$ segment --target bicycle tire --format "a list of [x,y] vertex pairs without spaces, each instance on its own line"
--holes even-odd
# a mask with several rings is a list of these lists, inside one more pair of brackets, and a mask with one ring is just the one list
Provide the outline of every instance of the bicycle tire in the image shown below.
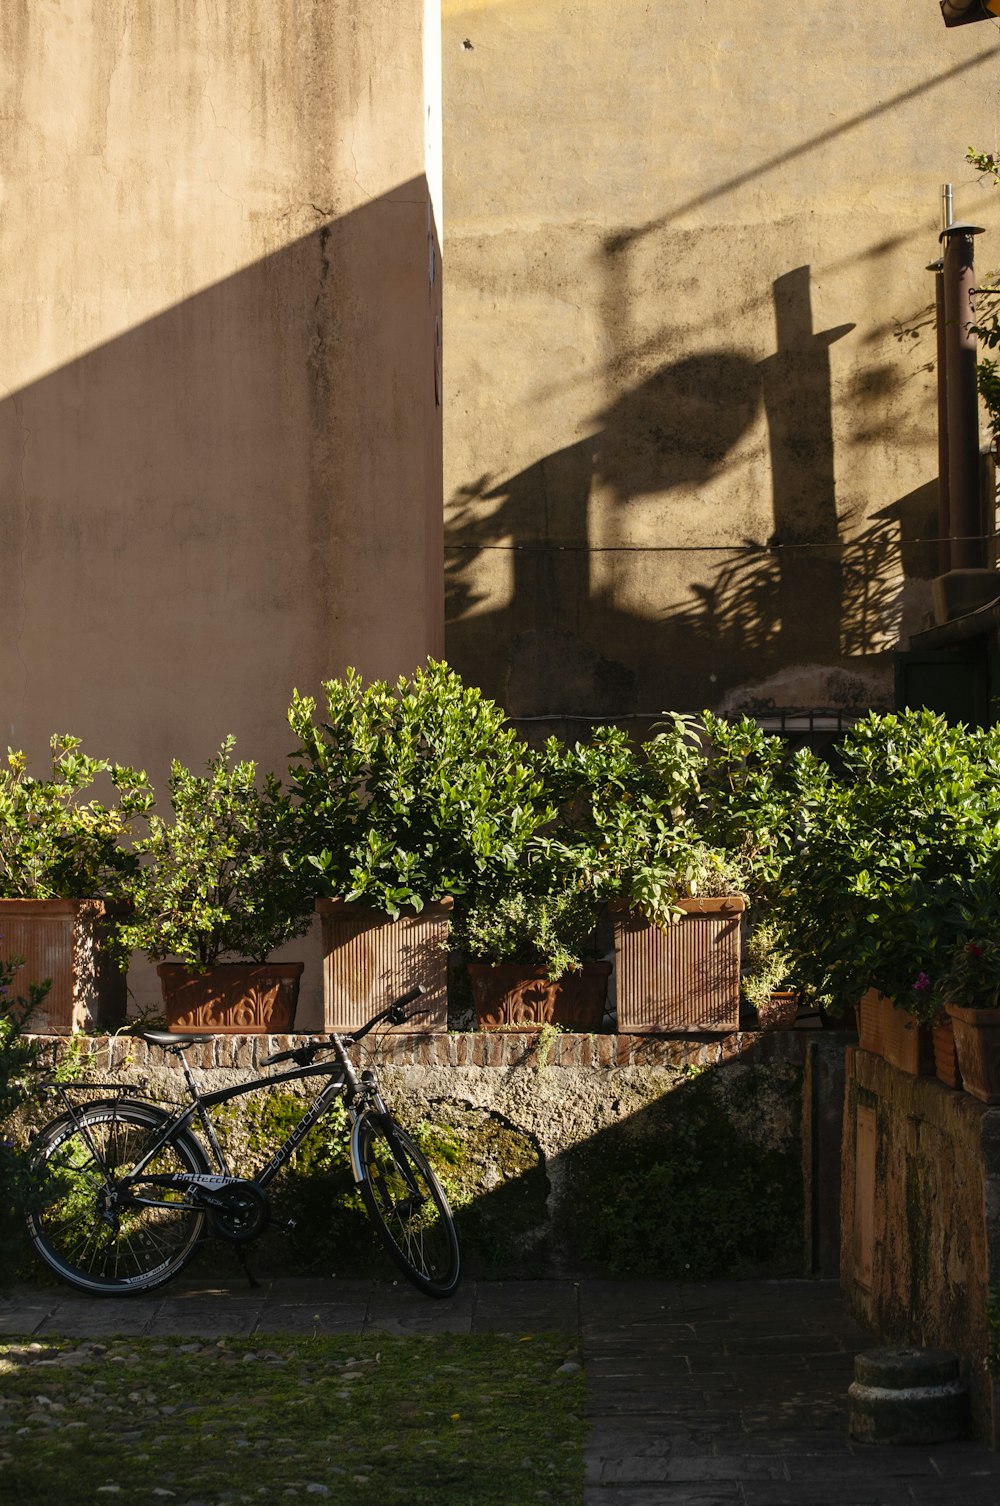
[[[425,1158],[407,1134],[387,1115],[365,1112],[357,1121],[352,1132],[352,1156],[359,1189],[368,1213],[390,1257],[418,1288],[434,1297],[446,1297],[455,1291],[461,1270],[458,1240],[446,1195]],[[398,1158],[404,1157],[410,1178],[419,1191],[418,1205]]]
[[[193,1257],[205,1233],[206,1215],[202,1210],[180,1205],[175,1215],[162,1208],[125,1207],[113,1223],[102,1217],[99,1202],[108,1185],[137,1161],[171,1116],[153,1105],[107,1099],[87,1106],[76,1115],[64,1114],[40,1131],[33,1144],[31,1166],[39,1181],[27,1218],[29,1240],[38,1256],[61,1279],[84,1292],[105,1295],[147,1292],[174,1278]],[[161,1149],[147,1169],[152,1174],[209,1172],[209,1164],[200,1143],[185,1130]],[[181,1199],[181,1194],[157,1187],[156,1198],[163,1202]]]

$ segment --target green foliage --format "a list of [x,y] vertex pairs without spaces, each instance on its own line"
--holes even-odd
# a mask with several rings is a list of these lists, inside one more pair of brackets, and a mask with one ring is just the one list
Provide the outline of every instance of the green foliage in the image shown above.
[[494,889],[517,871],[530,838],[550,815],[542,800],[542,787],[526,746],[518,740],[499,708],[444,664],[432,661],[408,678],[367,684],[351,669],[344,679],[324,682],[328,720],[315,724],[315,700],[294,694],[288,720],[299,741],[291,771],[300,824],[300,846],[290,859],[319,891],[397,916],[404,905],[420,910],[427,901]]
[[801,1259],[802,1186],[798,1107],[802,1076],[778,1069],[731,1071],[698,1073],[622,1123],[605,1130],[568,1152],[565,1158],[562,1238],[576,1253],[588,1256],[611,1274],[674,1280],[697,1280],[796,1270]]
[[[116,895],[134,866],[134,858],[121,845],[136,818],[148,812],[153,800],[144,773],[80,753],[80,740],[67,734],[51,738],[52,765],[50,778],[37,779],[30,775],[24,753],[8,750],[7,767],[0,774],[0,896],[41,899],[98,897],[105,894]],[[103,774],[107,774],[121,798],[109,807],[80,797]]]
[[796,973],[811,992],[841,1004],[854,1002],[872,985],[917,1016],[931,1018],[936,1008],[933,986],[964,929],[957,900],[1000,854],[1000,729],[975,731],[949,726],[941,716],[922,710],[865,718],[839,745],[847,775],[818,785],[802,805],[800,849],[795,864],[795,881],[782,898],[782,920],[794,942]]
[[597,900],[624,900],[653,922],[664,925],[677,917],[679,898],[739,891],[741,880],[734,863],[718,848],[706,842],[690,812],[696,806],[704,761],[692,719],[676,716],[653,739],[637,747],[619,727],[597,727],[589,744],[567,747],[554,738],[547,742],[541,762],[546,791],[558,810],[557,821],[533,843],[532,862],[558,874],[563,882],[590,889]]
[[466,952],[471,960],[487,963],[516,962],[531,966],[546,965],[550,979],[559,979],[566,971],[579,969],[585,959],[595,955],[597,908],[590,892],[573,887],[550,893],[534,893],[522,888],[513,888],[492,899],[472,904],[452,932],[453,944]]
[[707,747],[697,806],[697,823],[707,842],[722,849],[741,873],[749,903],[754,909],[779,907],[783,890],[793,881],[800,816],[806,801],[822,792],[830,780],[828,766],[805,748],[792,754],[785,739],[765,733],[748,716],[732,723],[705,711],[703,721]]
[[766,1003],[773,992],[796,987],[792,979],[794,964],[790,938],[777,920],[769,915],[752,926],[748,939],[747,950],[748,971],[742,977],[742,990],[748,1002],[756,1008]]
[[295,822],[289,799],[274,776],[268,773],[259,789],[254,762],[230,764],[235,740],[228,736],[216,757],[209,760],[207,776],[196,776],[175,760],[168,785],[173,821],[152,814],[148,834],[134,849],[143,859],[126,888],[133,914],[118,929],[117,948],[125,958],[134,949],[144,950],[154,961],[174,956],[194,971],[212,966],[223,957],[262,962],[273,950],[307,929],[312,908],[305,889],[284,861],[295,840]]
[[75,1506],[98,1506],[117,1496],[127,1502],[198,1501],[206,1505],[316,1497],[363,1506],[505,1506],[529,1502],[571,1506],[583,1500],[584,1373],[564,1374],[560,1368],[575,1355],[575,1334],[326,1335],[306,1332],[292,1337],[259,1333],[250,1338],[102,1338],[100,1343],[47,1336],[32,1346],[21,1342],[0,1346],[6,1421],[17,1441],[3,1462],[3,1500],[26,1503],[72,1501]]
[[13,980],[24,962],[20,957],[0,961],[0,1289],[7,1287],[16,1274],[24,1248],[24,1213],[31,1188],[26,1156],[14,1135],[14,1119],[36,1087],[39,1065],[39,1044],[27,1037],[32,1013],[48,993],[50,982],[29,983],[27,996],[12,993]]
[[989,864],[988,870],[956,895],[948,915],[949,931],[957,936],[953,949],[932,981],[934,1003],[941,1005],[950,1003],[970,1008],[999,1008],[1000,1001],[1000,855]]

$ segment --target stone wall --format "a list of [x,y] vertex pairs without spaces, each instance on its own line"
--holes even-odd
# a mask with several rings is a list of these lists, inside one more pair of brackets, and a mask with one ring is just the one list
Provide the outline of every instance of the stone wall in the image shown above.
[[986,1318],[990,1286],[1000,1278],[1000,1113],[931,1079],[909,1076],[869,1052],[853,1048],[848,1054],[844,1123],[842,1193],[842,1285],[855,1314],[888,1342],[940,1347],[960,1354],[964,1379],[970,1390],[977,1433],[997,1446],[1000,1416],[996,1386],[985,1364],[997,1344]]
[[[468,1268],[490,1276],[612,1274],[684,1278],[819,1273],[805,1211],[821,1205],[811,1184],[815,1173],[803,1146],[815,1139],[815,1118],[803,1129],[804,1081],[816,1078],[817,1057],[836,1065],[844,1050],[839,1038],[799,1031],[766,1036],[736,1035],[711,1042],[600,1035],[489,1033],[385,1037],[377,1055],[386,1096],[437,1167],[454,1204]],[[366,1264],[374,1255],[370,1231],[353,1197],[343,1124],[333,1118],[299,1151],[292,1171],[275,1188],[278,1214],[298,1220],[292,1239],[270,1233],[259,1250],[261,1264],[343,1274]],[[87,1078],[133,1085],[155,1098],[173,1101],[184,1095],[176,1056],[132,1038],[118,1037],[49,1046]],[[283,1134],[301,1111],[302,1101],[286,1089],[228,1104],[217,1112],[238,1163],[263,1164],[264,1145]],[[295,1037],[217,1037],[188,1052],[200,1086],[210,1088],[248,1079],[262,1057],[293,1044]]]

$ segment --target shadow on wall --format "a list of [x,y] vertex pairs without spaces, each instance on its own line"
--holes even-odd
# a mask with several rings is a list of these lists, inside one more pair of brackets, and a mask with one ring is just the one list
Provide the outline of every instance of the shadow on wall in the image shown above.
[[[458,665],[495,665],[496,682],[488,686],[514,717],[573,715],[611,718],[724,703],[729,692],[798,664],[822,665],[832,679],[828,704],[837,704],[860,669],[885,652],[884,625],[896,618],[903,576],[933,576],[933,557],[903,546],[934,531],[936,483],[910,494],[853,535],[836,508],[829,348],[855,326],[814,331],[807,266],[778,278],[773,287],[777,349],[760,363],[732,347],[707,351],[663,366],[597,416],[602,426],[582,441],[546,456],[499,486],[486,477],[465,486],[454,500],[446,546],[449,654]],[[770,460],[772,526],[768,537],[731,543],[733,502],[718,502],[719,487],[696,494],[723,473],[764,409]],[[479,611],[487,554],[510,559],[511,599],[500,611]],[[630,535],[630,504],[655,495],[663,498],[663,525],[653,540],[645,523],[641,543]],[[663,560],[643,612],[622,609],[618,587],[641,569],[647,582],[658,555]],[[697,542],[670,527],[670,510],[699,504]],[[609,520],[616,544],[596,547],[590,535],[595,507]],[[669,601],[690,566],[686,597]]]
[[[307,689],[352,661],[368,673],[397,673],[425,651],[429,617],[439,613],[440,485],[433,342],[433,301],[428,290],[428,190],[422,178],[332,221],[317,210],[314,228],[281,249],[18,391],[0,404],[0,536],[5,564],[5,624],[0,673],[6,739],[41,758],[52,730],[77,732],[91,748],[165,772],[172,754],[202,764],[228,730],[237,734],[239,752],[283,765],[289,742],[284,715],[293,685]],[[435,601],[428,611],[426,554],[434,540]]]

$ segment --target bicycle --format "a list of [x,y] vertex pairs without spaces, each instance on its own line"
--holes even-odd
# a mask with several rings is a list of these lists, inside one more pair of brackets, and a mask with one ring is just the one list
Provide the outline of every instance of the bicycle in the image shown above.
[[[210,1036],[143,1029],[141,1038],[179,1057],[191,1102],[173,1110],[137,1098],[138,1090],[114,1084],[46,1084],[62,1101],[65,1110],[34,1136],[32,1164],[40,1188],[28,1213],[28,1234],[35,1251],[58,1277],[86,1293],[124,1295],[151,1291],[174,1278],[193,1258],[207,1231],[242,1247],[263,1233],[272,1219],[267,1187],[338,1097],[342,1098],[350,1121],[350,1153],[353,1176],[366,1209],[390,1257],[420,1290],[439,1298],[454,1292],[460,1273],[459,1246],[447,1198],[425,1157],[388,1111],[373,1067],[356,1072],[347,1051],[383,1021],[400,1026],[420,1013],[406,1008],[425,991],[417,986],[350,1034],[323,1037],[263,1059],[262,1067],[294,1060],[296,1068],[200,1094],[184,1051]],[[251,1092],[312,1077],[327,1078],[303,1116],[253,1179],[233,1175],[208,1110]],[[117,1095],[78,1105],[71,1098],[73,1090],[105,1091],[111,1087]],[[197,1118],[208,1148],[192,1129]],[[323,1051],[333,1055],[320,1063],[314,1059]]]

